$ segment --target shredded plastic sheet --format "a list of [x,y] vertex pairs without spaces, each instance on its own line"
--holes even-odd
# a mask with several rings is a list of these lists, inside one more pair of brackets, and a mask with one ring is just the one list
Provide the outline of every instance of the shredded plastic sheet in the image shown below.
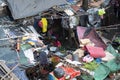
[[20,57],[19,62],[22,66],[25,65],[25,66],[29,66],[30,64],[29,60],[25,55],[22,50],[20,53],[18,53]]
[[[31,50],[31,46],[28,44],[22,44],[21,47],[22,50],[21,51],[19,54],[20,58],[19,61],[21,65],[30,66],[28,65],[33,65],[34,64],[33,53]],[[29,53],[30,53],[30,54],[29,55]]]
[[33,53],[32,49],[27,49],[29,50],[25,50],[24,53],[27,58],[29,58],[30,63],[35,64],[34,56]]

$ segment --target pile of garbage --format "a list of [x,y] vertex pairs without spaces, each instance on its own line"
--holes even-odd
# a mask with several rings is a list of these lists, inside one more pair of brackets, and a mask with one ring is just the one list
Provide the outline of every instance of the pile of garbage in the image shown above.
[[[9,7],[10,11],[12,15],[7,16],[5,15],[0,18],[0,26],[1,30],[0,41],[7,41],[2,43],[1,42],[0,48],[4,50],[5,49],[7,50],[5,51],[0,51],[2,55],[1,54],[0,59],[6,61],[6,63],[2,61],[0,61],[2,66],[1,70],[0,71],[0,79],[4,80],[7,79],[20,80],[18,79],[25,80],[80,80],[114,80],[112,79],[119,80],[120,78],[120,35],[119,33],[112,38],[112,40],[105,39],[105,37],[101,35],[102,31],[103,30],[100,30],[101,16],[102,18],[105,13],[105,9],[93,8],[85,12],[80,9],[81,12],[75,11],[76,9],[75,4],[77,4],[78,0],[62,0],[58,1],[58,0],[51,1],[43,0],[45,1],[37,1],[39,2],[34,1],[34,0],[30,2],[26,0],[25,0],[24,4],[27,4],[19,8],[22,1],[6,0],[8,1],[3,3],[5,4],[0,4],[5,7]],[[86,25],[88,26],[79,25],[82,21],[80,17],[82,16],[80,15],[89,15],[89,21],[91,23]],[[11,52],[16,54],[15,55],[13,61],[16,61],[14,62],[10,62],[11,56],[10,56],[6,58],[5,55],[9,53],[9,55],[12,54],[6,51],[13,51]],[[4,66],[7,67],[7,68],[6,72],[2,71]],[[95,21],[94,23],[93,16],[94,15],[96,16]],[[11,70],[11,66],[16,65],[14,64],[18,64],[13,68]],[[38,5],[41,5],[39,4],[44,5],[40,8],[40,10]],[[46,3],[50,3],[49,5],[45,6]],[[94,12],[99,12],[95,15]],[[105,4],[103,5],[107,5],[107,3]],[[23,11],[23,13],[20,12]],[[93,12],[91,11],[94,10]]]

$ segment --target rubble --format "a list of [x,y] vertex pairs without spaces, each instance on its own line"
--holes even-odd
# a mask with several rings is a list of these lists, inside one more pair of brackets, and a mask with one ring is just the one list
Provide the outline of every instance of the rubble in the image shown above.
[[[50,4],[46,7],[42,6],[49,2],[46,0],[44,4],[39,1],[38,3],[33,1],[25,1],[26,5],[22,6],[20,9],[17,1],[14,2],[16,4],[12,6],[14,0],[7,0],[7,4],[2,6],[8,6],[12,15],[5,16],[0,18],[0,51],[1,55],[0,56],[0,60],[4,60],[10,64],[17,64],[14,69],[9,70],[9,69],[10,67],[2,63],[1,64],[3,68],[8,68],[8,72],[2,69],[3,72],[6,72],[4,76],[0,78],[4,80],[10,76],[13,76],[12,80],[39,80],[37,79],[44,80],[74,80],[72,79],[81,80],[106,80],[112,78],[119,79],[120,67],[120,51],[119,47],[120,42],[119,35],[120,25],[110,25],[102,27],[102,21],[107,13],[106,10],[110,8],[106,8],[108,4],[104,2],[99,1],[91,3],[88,10],[80,8],[82,5],[81,1],[75,0],[67,0],[57,1],[53,4],[50,0]],[[111,34],[112,39],[107,39],[109,31],[106,38],[105,35],[106,35],[105,31],[110,30],[116,30],[113,38]],[[81,18],[87,16],[88,16],[88,22],[84,25],[85,18]],[[105,7],[100,9],[101,4]],[[18,69],[21,74],[16,73]],[[114,77],[111,77],[111,74],[114,75]],[[22,0],[18,2],[23,3]],[[38,8],[42,5],[41,9]],[[35,8],[37,10],[32,10]],[[10,80],[12,79],[7,79]]]

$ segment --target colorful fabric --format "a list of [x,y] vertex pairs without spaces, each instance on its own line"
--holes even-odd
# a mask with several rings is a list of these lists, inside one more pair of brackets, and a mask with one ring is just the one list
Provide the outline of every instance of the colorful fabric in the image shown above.
[[48,32],[47,31],[48,22],[46,18],[42,18],[40,22],[42,29],[43,34],[44,32]]

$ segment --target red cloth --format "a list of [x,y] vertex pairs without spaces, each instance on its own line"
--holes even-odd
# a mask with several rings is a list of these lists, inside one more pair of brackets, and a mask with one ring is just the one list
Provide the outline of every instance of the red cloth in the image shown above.
[[43,24],[40,20],[38,23],[38,26],[42,28]]
[[96,58],[100,58],[105,57],[105,53],[103,49],[104,48],[99,47],[87,46],[86,47],[86,48],[92,57]]
[[68,75],[70,75],[70,80],[78,76],[80,76],[80,74],[81,74],[79,70],[75,70],[74,68],[61,66],[61,67],[65,72],[65,73],[64,77],[63,77],[57,80],[65,80],[65,76]]
[[59,47],[61,47],[61,42],[60,41],[56,41],[52,44],[54,44],[54,46]]

